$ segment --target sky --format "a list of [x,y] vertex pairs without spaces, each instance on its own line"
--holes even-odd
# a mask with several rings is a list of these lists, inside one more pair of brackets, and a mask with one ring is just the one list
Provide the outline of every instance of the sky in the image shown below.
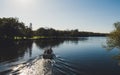
[[19,20],[25,23],[28,27],[31,22],[33,26],[33,30],[35,30],[41,27],[54,28],[54,29],[63,30],[79,29],[79,31],[87,31],[94,32],[107,33],[111,32],[114,28],[113,24],[116,22],[120,21],[120,0],[0,0],[0,18],[5,17],[15,17],[19,18]]

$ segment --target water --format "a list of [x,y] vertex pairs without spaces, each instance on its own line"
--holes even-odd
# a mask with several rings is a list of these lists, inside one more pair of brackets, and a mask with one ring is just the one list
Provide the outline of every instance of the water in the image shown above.
[[[106,43],[106,37],[84,37],[82,38],[68,38],[70,39],[64,38],[60,38],[54,39],[51,38],[47,39],[33,40],[29,40],[10,42],[4,43],[3,47],[1,44],[0,49],[0,75],[120,75],[120,58],[116,57],[119,56],[120,56],[120,50],[116,48],[110,51],[105,49],[104,46]],[[53,58],[44,59],[43,56],[44,53],[46,48],[48,48],[51,47],[54,55]]]

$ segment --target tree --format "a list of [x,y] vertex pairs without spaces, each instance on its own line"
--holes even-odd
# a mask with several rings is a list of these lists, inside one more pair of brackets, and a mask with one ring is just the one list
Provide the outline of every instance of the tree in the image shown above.
[[114,25],[115,29],[111,32],[107,40],[107,48],[111,50],[116,47],[117,48],[119,48],[120,50],[120,22],[118,22],[114,23]]
[[120,22],[115,22],[117,23],[114,23],[115,30],[116,30],[120,31]]
[[26,36],[27,38],[31,38],[33,35],[32,27],[32,23],[31,22],[29,26],[30,27],[26,26],[26,32],[25,30]]
[[70,31],[71,35],[71,36],[75,37],[79,36],[79,32],[78,29],[74,29],[76,30],[72,30]]
[[118,22],[114,23],[114,25],[115,29],[110,33],[107,39],[107,43],[106,46],[103,46],[108,50],[106,51],[110,51],[114,49],[115,48],[117,48],[119,50],[118,54],[112,55],[112,59],[118,60],[118,65],[120,65],[120,22]]
[[11,18],[0,18],[0,38],[3,39],[14,39],[15,36],[18,36],[23,37],[25,34],[25,27],[23,22],[19,22],[18,18],[13,18],[9,17]]
[[36,35],[39,36],[47,36],[47,30],[44,28],[40,28],[36,31]]

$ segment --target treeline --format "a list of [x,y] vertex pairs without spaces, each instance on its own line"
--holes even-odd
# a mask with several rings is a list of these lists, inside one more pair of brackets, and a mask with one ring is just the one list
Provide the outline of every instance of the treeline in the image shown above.
[[50,36],[55,37],[82,37],[95,36],[105,36],[108,35],[104,33],[100,33],[86,32],[79,32],[78,29],[72,30],[63,30],[65,31],[56,30],[52,28],[40,28],[36,31],[34,31],[36,37],[37,36],[43,36],[52,37]]
[[33,36],[42,37],[40,36],[45,37],[77,37],[92,36],[104,36],[108,34],[99,33],[87,32],[79,32],[78,29],[72,30],[66,30],[64,31],[56,30],[52,28],[40,28],[34,31],[32,30],[32,26],[31,22],[29,28],[27,25],[26,27],[24,23],[19,21],[18,18],[14,18],[10,17],[11,18],[0,18],[0,39],[27,39],[35,37]]
[[28,38],[32,37],[33,34],[31,33],[33,32],[31,28],[27,26],[24,26],[26,25],[22,22],[19,22],[18,18],[0,18],[0,39],[9,39],[22,38]]

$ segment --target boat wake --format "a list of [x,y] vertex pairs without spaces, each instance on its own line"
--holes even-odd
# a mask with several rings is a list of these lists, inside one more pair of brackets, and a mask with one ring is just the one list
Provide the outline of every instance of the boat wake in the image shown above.
[[41,55],[33,60],[29,61],[29,62],[18,65],[16,66],[18,67],[14,67],[13,70],[9,75],[85,75],[84,72],[80,72],[78,68],[74,66],[75,64],[70,63],[70,62],[63,59],[59,57],[57,57],[53,54],[52,53],[51,51],[45,51],[43,55]]

